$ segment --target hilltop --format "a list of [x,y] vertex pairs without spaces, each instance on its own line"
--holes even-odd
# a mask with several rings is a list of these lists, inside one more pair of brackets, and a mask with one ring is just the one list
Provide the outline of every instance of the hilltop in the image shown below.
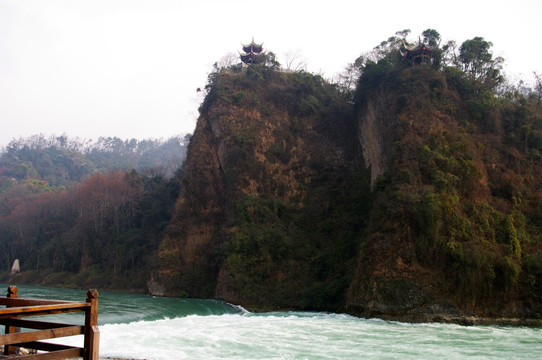
[[[323,308],[342,303],[356,252],[363,214],[363,188],[352,179],[364,177],[350,164],[355,161],[355,124],[352,117],[352,107],[336,87],[325,82],[321,77],[305,73],[280,72],[272,67],[252,66],[245,70],[222,70],[214,75],[185,162],[181,193],[172,222],[159,252],[161,278],[170,290],[177,289],[195,297],[219,297],[235,303],[249,304],[258,308],[288,307]],[[369,183],[365,181],[365,195],[369,194]]]
[[[65,135],[46,137],[41,134],[29,138],[12,141],[0,156],[0,243],[2,250],[0,265],[5,271],[1,276],[3,281],[71,287],[90,287],[144,291],[150,267],[163,230],[171,217],[172,205],[178,195],[180,166],[185,157],[189,136],[176,136],[166,140],[123,140],[112,137],[102,137],[96,143],[70,138]],[[15,258],[20,260],[22,273],[10,277],[10,270]]]
[[[537,318],[541,310],[542,254],[540,232],[542,199],[537,174],[541,174],[542,129],[540,99],[535,93],[525,95],[515,91],[498,95],[501,59],[492,59],[489,42],[474,37],[458,53],[438,47],[438,32],[424,31],[424,43],[436,50],[430,59],[403,61],[400,37],[391,38],[376,49],[371,58],[358,61],[359,79],[355,91],[328,83],[315,74],[278,71],[272,64],[218,69],[212,73],[196,130],[188,150],[180,194],[173,217],[159,251],[160,264],[156,273],[171,295],[221,298],[254,309],[300,308],[310,310],[344,311],[361,316],[431,320],[466,316]],[[485,50],[478,56],[471,50],[477,46]]]

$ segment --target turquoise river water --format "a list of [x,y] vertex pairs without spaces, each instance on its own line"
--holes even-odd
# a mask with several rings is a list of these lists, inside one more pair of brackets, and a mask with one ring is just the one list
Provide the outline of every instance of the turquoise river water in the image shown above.
[[[445,324],[413,324],[384,321],[376,319],[361,319],[342,314],[303,312],[285,312],[251,313],[237,306],[214,300],[155,298],[150,296],[120,293],[100,292],[99,301],[100,355],[104,357],[120,357],[138,359],[362,359],[542,359],[542,328],[487,326],[464,326]],[[86,299],[86,291],[26,286],[19,287],[19,297],[45,298],[80,301]],[[82,315],[71,314],[61,316],[57,315],[49,320],[83,323]],[[58,339],[60,343],[82,346],[82,337]],[[7,289],[7,285],[0,285],[0,291]]]

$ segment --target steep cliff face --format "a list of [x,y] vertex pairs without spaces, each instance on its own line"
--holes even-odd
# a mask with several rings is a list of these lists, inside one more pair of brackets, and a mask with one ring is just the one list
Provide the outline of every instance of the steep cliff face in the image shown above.
[[182,188],[174,218],[160,249],[157,277],[170,294],[220,298],[254,309],[294,308],[339,311],[365,316],[393,317],[408,320],[435,320],[470,315],[497,317],[533,317],[542,312],[541,299],[542,273],[541,230],[542,188],[536,177],[542,170],[538,139],[526,141],[526,134],[538,134],[539,109],[534,104],[509,103],[495,98],[486,88],[456,69],[439,71],[426,66],[387,65],[375,64],[365,68],[357,90],[354,108],[333,85],[312,74],[281,72],[261,65],[242,70],[223,70],[212,75],[209,88],[185,162]]
[[[336,228],[333,222],[345,216],[343,209],[351,204],[352,192],[353,187],[364,187],[353,182],[351,164],[354,159],[355,142],[351,108],[336,89],[317,76],[301,73],[285,73],[262,67],[252,67],[240,72],[225,71],[215,74],[210,91],[201,109],[201,116],[189,147],[184,170],[183,190],[177,204],[176,216],[161,247],[161,278],[172,294],[181,291],[193,296],[218,298],[259,308],[334,306],[341,303],[348,277],[345,263],[355,255],[356,233],[360,227],[355,219]],[[337,253],[335,238],[345,236],[342,245],[346,253]]]
[[213,290],[216,280],[215,276],[219,254],[214,248],[219,248],[220,226],[224,218],[226,182],[218,154],[220,140],[213,132],[211,120],[201,116],[191,140],[188,151],[191,155],[185,160],[182,182],[182,190],[174,211],[174,215],[165,238],[161,244],[159,252],[160,265],[159,270],[159,279],[166,287],[169,296],[183,295],[183,291],[190,291],[190,295],[194,297],[209,297]]
[[363,160],[366,168],[370,169],[371,177],[371,183],[374,184],[377,177],[381,176],[390,169],[394,143],[401,139],[403,125],[397,117],[396,101],[393,97],[393,92],[388,89],[380,88],[374,95],[367,99],[365,105],[359,114],[358,139],[362,152]]
[[[427,113],[414,105],[399,101],[398,95],[403,87],[414,78],[405,79],[409,74],[400,75],[397,73],[387,77],[380,76],[373,78],[362,79],[357,96],[357,112],[359,143],[364,164],[371,172],[371,185],[377,188],[371,221],[359,255],[356,273],[350,286],[346,302],[346,306],[349,312],[368,317],[374,316],[397,315],[421,308],[437,300],[439,273],[417,260],[413,230],[407,219],[399,213],[405,208],[400,199],[394,199],[384,190],[397,182],[395,178],[397,171],[410,171],[414,165],[407,160],[414,154],[406,155],[427,132],[431,126],[442,127],[439,112]],[[397,189],[402,197],[415,188],[407,189],[413,179],[409,179]],[[400,156],[407,157],[399,167]],[[426,98],[428,94],[419,94],[421,98]],[[422,116],[425,129],[420,126]],[[422,87],[417,91],[425,91]]]
[[[479,113],[480,102],[487,101],[476,88],[473,80],[457,79],[457,72],[445,73],[426,67],[399,67],[373,77],[369,68],[359,84],[357,103],[361,146],[366,166],[371,166],[375,197],[370,220],[358,261],[356,274],[350,286],[346,303],[347,311],[362,316],[378,316],[412,320],[445,320],[467,315],[495,317],[528,317],[540,311],[540,298],[536,293],[536,286],[524,286],[525,278],[540,279],[540,270],[533,271],[526,263],[540,256],[540,243],[535,228],[539,228],[540,220],[537,209],[540,205],[539,185],[527,184],[520,174],[541,171],[540,163],[531,162],[529,168],[523,170],[509,158],[529,158],[529,154],[521,155],[505,141],[501,114],[495,106],[486,106],[483,112]],[[529,196],[531,204],[520,204],[498,191],[515,180]]]

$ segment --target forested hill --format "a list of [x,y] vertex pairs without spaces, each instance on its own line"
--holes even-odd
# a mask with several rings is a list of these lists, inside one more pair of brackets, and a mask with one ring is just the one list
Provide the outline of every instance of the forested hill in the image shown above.
[[117,137],[100,137],[97,141],[83,140],[76,138],[70,138],[66,135],[45,137],[44,135],[36,135],[11,141],[0,154],[0,187],[5,188],[9,181],[21,182],[27,179],[37,179],[45,181],[50,187],[61,186],[67,186],[74,182],[81,182],[84,178],[99,172],[104,173],[115,170],[128,171],[133,169],[140,172],[159,172],[164,176],[171,177],[176,170],[180,168],[185,157],[190,135],[172,137],[166,140],[148,139],[142,140],[132,139],[123,140]]
[[429,320],[466,315],[493,317],[539,318],[542,311],[542,170],[542,111],[540,84],[537,92],[522,93],[514,88],[504,88],[499,60],[492,59],[489,42],[476,37],[461,45],[459,54],[445,58],[445,52],[432,65],[404,66],[391,51],[376,63],[366,63],[357,88],[355,110],[365,166],[371,166],[374,201],[357,262],[356,273],[348,291],[346,306],[349,312],[366,316],[394,316]]
[[0,156],[0,263],[5,281],[9,280],[9,271],[14,260],[20,259],[22,273],[15,276],[11,281],[75,287],[90,287],[143,290],[163,229],[170,219],[173,204],[178,195],[180,168],[185,158],[189,135],[172,137],[167,140],[122,140],[118,138],[101,138],[95,142],[71,139],[64,135],[47,137],[37,135],[29,138],[11,141]]
[[358,315],[413,320],[451,320],[466,316],[538,318],[542,312],[542,193],[539,178],[542,173],[542,112],[539,90],[526,91],[505,85],[501,71],[502,59],[492,57],[491,44],[478,36],[458,46],[451,42],[441,46],[438,31],[424,31],[422,43],[435,51],[426,59],[404,58],[407,32],[401,32],[379,45],[373,52],[351,64],[345,78],[353,74],[359,78],[355,91],[344,84],[331,84],[315,74],[281,71],[273,61],[244,68],[237,66],[218,69],[210,76],[208,91],[188,153],[175,213],[159,250],[159,270],[154,274],[171,295],[221,298],[254,309],[292,308],[343,311]]

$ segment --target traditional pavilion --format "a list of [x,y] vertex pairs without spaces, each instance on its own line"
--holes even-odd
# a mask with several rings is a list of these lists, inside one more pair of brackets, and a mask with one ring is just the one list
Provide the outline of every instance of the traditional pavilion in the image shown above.
[[401,52],[403,56],[403,61],[404,61],[412,65],[419,64],[430,64],[433,58],[434,53],[435,49],[429,47],[423,43],[419,39],[418,45],[409,47],[404,44],[404,52]]
[[243,45],[244,54],[240,54],[240,57],[243,63],[248,64],[256,64],[264,62],[264,56],[262,44],[256,44],[253,38],[251,43],[247,45]]

